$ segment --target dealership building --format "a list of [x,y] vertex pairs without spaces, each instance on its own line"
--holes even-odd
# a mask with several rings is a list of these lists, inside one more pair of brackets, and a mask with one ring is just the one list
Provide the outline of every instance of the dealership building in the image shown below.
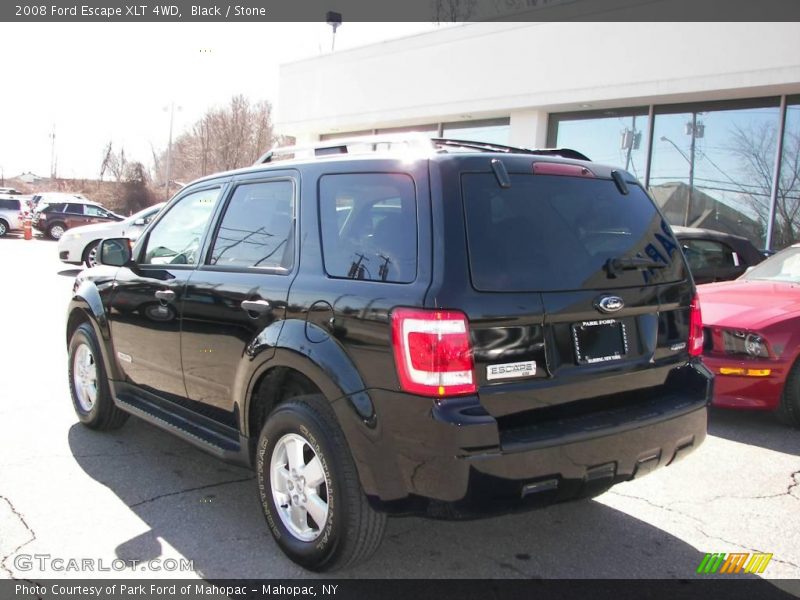
[[295,136],[299,144],[356,136],[417,131],[430,135],[534,148],[570,147],[601,163],[622,166],[644,182],[673,224],[709,228],[748,236],[758,247],[778,249],[800,239],[800,23],[636,23],[539,22],[535,23],[470,23],[282,65],[277,120],[278,131]]

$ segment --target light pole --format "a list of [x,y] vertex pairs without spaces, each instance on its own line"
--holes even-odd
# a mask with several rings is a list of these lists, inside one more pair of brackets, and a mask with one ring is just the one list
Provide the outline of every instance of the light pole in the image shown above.
[[665,136],[661,136],[660,140],[670,143],[681,155],[685,159],[689,165],[689,187],[684,216],[684,226],[688,226],[689,222],[690,212],[693,199],[694,175],[696,151],[696,139],[704,137],[704,125],[697,122],[697,114],[695,111],[692,115],[692,121],[686,123],[686,133],[691,135],[690,150],[690,154],[688,157],[675,142]]
[[326,21],[328,25],[332,27],[332,39],[331,52],[333,52],[335,47],[335,37],[337,28],[342,24],[342,17],[341,13],[330,11],[326,13]]
[[[168,107],[164,107],[165,112],[169,107],[170,114],[169,136],[168,143],[166,163],[165,190],[165,201],[169,199],[169,186],[170,180],[171,158],[171,151],[173,132],[175,105],[173,100]],[[178,106],[177,109],[180,111],[182,107]]]

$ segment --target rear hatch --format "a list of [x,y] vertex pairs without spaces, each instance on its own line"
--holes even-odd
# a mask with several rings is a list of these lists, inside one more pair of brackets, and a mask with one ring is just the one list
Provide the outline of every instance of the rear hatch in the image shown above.
[[621,405],[643,402],[667,391],[676,366],[687,363],[688,320],[693,287],[681,252],[671,230],[649,197],[630,175],[587,163],[555,162],[551,159],[503,158],[504,167],[496,173],[484,157],[482,171],[461,168],[457,178],[461,194],[470,287],[467,300],[443,292],[439,306],[461,308],[468,316],[475,363],[475,375],[481,405],[506,428],[605,410],[618,410]]

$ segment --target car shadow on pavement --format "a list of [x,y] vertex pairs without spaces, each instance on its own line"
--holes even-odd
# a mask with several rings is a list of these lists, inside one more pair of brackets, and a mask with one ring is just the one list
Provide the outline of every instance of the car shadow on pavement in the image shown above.
[[58,271],[57,275],[68,277],[75,277],[82,272],[82,268],[71,268],[59,271]]
[[729,440],[752,445],[783,453],[800,456],[800,430],[788,426],[783,423],[771,412],[726,410],[712,407],[709,414],[708,434]]
[[[118,510],[132,511],[150,530],[128,539],[113,520],[129,521],[114,509],[90,525],[107,530],[98,534],[111,537],[110,544],[116,543],[115,558],[149,560],[163,556],[165,544],[192,561],[195,572],[205,579],[315,577],[285,558],[270,536],[260,509],[253,472],[222,462],[133,417],[121,430],[104,433],[92,431],[77,423],[69,429],[68,442],[77,464],[92,478],[107,487],[126,505]],[[468,522],[435,521],[416,517],[390,518],[382,546],[371,560],[351,569],[334,573],[336,577],[359,578],[576,578],[693,578],[704,554],[673,535],[625,513],[589,499],[533,511]]]

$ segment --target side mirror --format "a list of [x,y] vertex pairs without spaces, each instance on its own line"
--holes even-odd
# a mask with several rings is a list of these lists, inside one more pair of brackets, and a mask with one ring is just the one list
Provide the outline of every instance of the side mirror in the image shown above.
[[134,221],[133,225],[136,226],[143,226],[145,225],[145,221],[144,218],[138,218]]
[[131,240],[127,238],[110,238],[101,240],[97,263],[99,264],[118,267],[127,266],[132,262],[132,255]]

